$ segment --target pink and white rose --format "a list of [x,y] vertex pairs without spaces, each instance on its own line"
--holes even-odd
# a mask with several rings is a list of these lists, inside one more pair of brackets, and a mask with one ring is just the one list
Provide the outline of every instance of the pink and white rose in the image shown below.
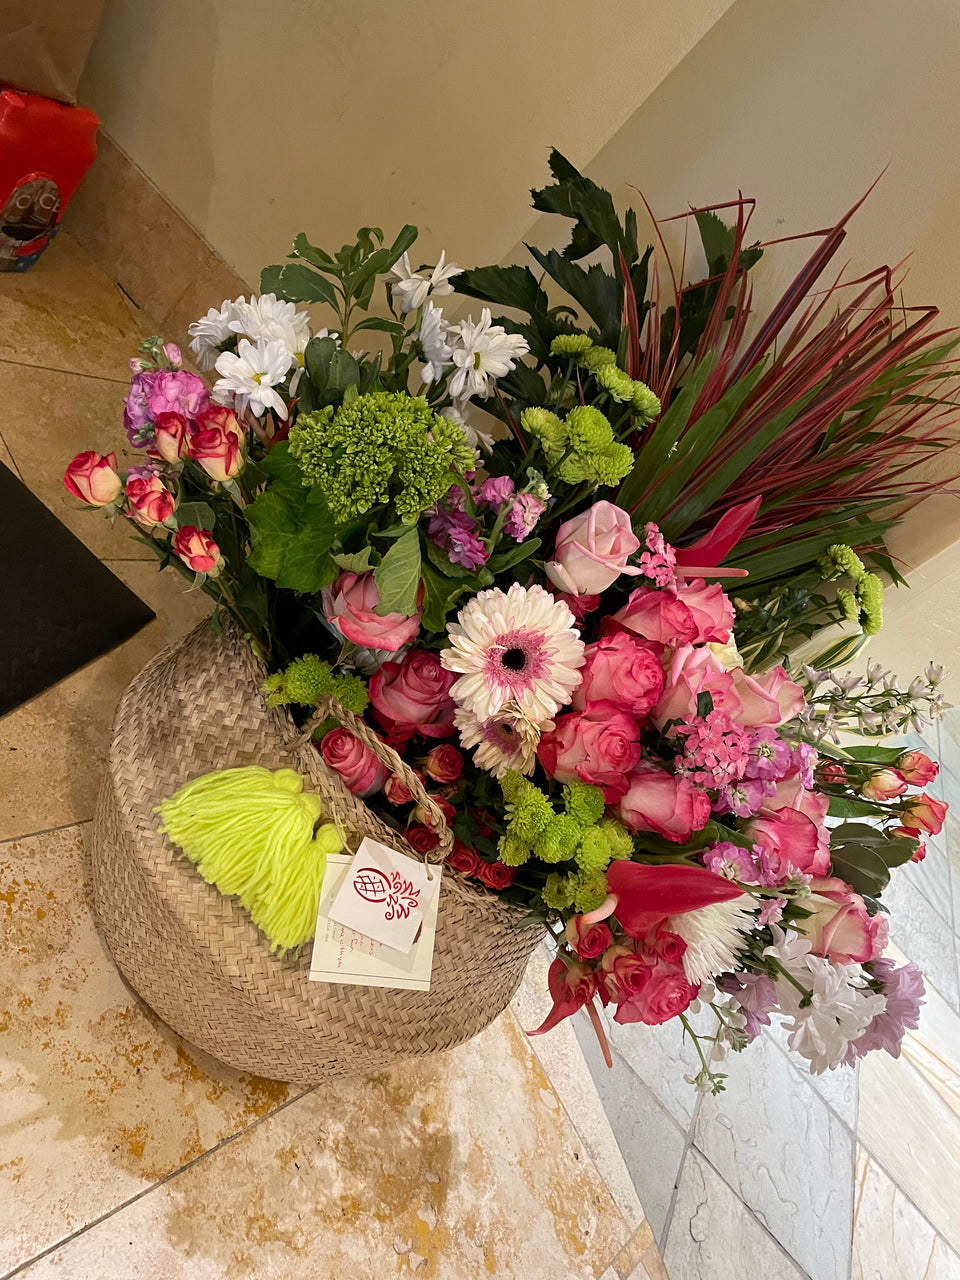
[[123,490],[123,484],[117,470],[117,458],[114,452],[102,456],[94,451],[87,451],[79,454],[68,464],[63,479],[64,485],[71,494],[89,505],[96,506],[106,506],[116,501]]
[[148,453],[155,454],[169,464],[176,464],[187,457],[189,453],[189,436],[187,422],[181,414],[168,411],[160,414],[154,425],[154,442]]
[[139,476],[128,476],[126,487],[126,496],[131,508],[130,514],[142,525],[149,527],[164,523],[173,515],[176,503],[173,494],[166,488],[159,476],[153,475],[148,478]]
[[910,751],[901,756],[896,763],[896,769],[909,785],[916,786],[925,786],[936,778],[939,772],[939,765],[922,752],[918,751]]
[[810,940],[812,951],[839,964],[862,963],[876,959],[882,954],[888,939],[887,917],[881,912],[870,915],[862,898],[841,879],[834,877],[818,877],[810,881],[811,896],[802,901],[803,908],[813,914],[799,922],[798,926]]
[[173,548],[175,554],[196,573],[204,573],[214,577],[219,573],[220,568],[224,562],[219,547],[210,533],[193,526],[181,526],[174,535]]
[[339,727],[327,732],[320,744],[320,752],[326,764],[337,773],[350,791],[359,797],[363,798],[381,790],[387,774],[386,768],[368,748],[346,729]]
[[380,600],[372,572],[361,575],[351,572],[342,573],[332,587],[324,588],[322,595],[324,613],[330,623],[347,639],[360,646],[389,653],[395,653],[411,642],[419,632],[423,591],[422,583],[418,596],[418,610],[413,616],[394,612],[382,616],[376,613]]
[[557,533],[553,560],[545,564],[548,579],[563,592],[579,595],[601,593],[622,574],[638,575],[642,570],[628,565],[628,558],[640,548],[640,541],[633,532],[629,514],[609,501],[599,501],[588,510],[561,525]]

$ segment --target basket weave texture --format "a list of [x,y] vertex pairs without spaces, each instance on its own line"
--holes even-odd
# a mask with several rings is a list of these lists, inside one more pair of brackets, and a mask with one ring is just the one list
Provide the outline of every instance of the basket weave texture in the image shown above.
[[[445,869],[441,890],[430,992],[309,982],[310,944],[283,959],[271,954],[267,941],[236,901],[207,884],[158,829],[157,805],[190,779],[212,770],[252,764],[295,768],[347,833],[351,851],[367,835],[409,853],[405,841],[345,788],[282,708],[268,708],[260,688],[265,671],[232,625],[217,635],[205,624],[146,666],[126,690],[118,710],[107,773],[99,796],[93,831],[94,900],[102,932],[123,975],[162,1019],[187,1039],[234,1068],[282,1080],[303,1083],[382,1070],[405,1058],[430,1054],[464,1042],[487,1026],[509,1002],[541,933],[535,928],[515,928],[524,912]],[[376,743],[406,782],[412,774],[395,753]],[[439,861],[451,839],[444,826],[441,845],[429,856]],[[338,716],[348,728],[359,726],[342,710]]]

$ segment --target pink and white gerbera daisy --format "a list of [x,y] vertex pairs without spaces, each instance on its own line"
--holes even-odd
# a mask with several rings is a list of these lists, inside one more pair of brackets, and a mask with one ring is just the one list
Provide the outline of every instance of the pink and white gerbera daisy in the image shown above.
[[529,723],[538,728],[554,717],[582,680],[579,672],[584,660],[584,646],[575,627],[571,610],[539,585],[526,587],[514,582],[506,593],[496,587],[480,592],[459,613],[457,621],[447,627],[452,645],[440,654],[444,668],[462,674],[450,690],[457,705],[471,712],[479,722],[491,721],[506,704],[512,702]]
[[500,779],[508,769],[523,774],[531,774],[536,763],[536,750],[542,730],[532,725],[514,704],[506,704],[494,717],[481,721],[473,712],[461,707],[455,711],[455,723],[460,732],[461,745],[467,749],[475,748],[474,759],[477,766],[488,771]]

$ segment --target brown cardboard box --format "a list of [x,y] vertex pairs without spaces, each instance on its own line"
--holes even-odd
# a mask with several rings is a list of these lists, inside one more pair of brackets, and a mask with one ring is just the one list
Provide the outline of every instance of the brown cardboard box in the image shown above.
[[34,94],[70,103],[76,103],[76,89],[105,7],[105,0],[0,0],[0,83]]

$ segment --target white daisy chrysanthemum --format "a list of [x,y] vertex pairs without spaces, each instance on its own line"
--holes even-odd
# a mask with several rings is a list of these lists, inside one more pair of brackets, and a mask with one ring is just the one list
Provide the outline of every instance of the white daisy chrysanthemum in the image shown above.
[[506,592],[494,587],[480,592],[461,610],[456,621],[446,628],[452,645],[441,652],[441,662],[446,670],[462,673],[450,690],[455,702],[485,724],[510,703],[536,728],[546,724],[569,699],[581,680],[580,672],[585,652],[569,608],[538,585],[526,587],[514,582]]
[[297,311],[294,303],[280,300],[272,292],[258,296],[251,296],[249,302],[241,298],[235,306],[235,314],[230,324],[231,330],[255,342],[261,339],[268,341],[281,341],[293,355],[301,355],[311,337],[309,318],[307,311]]
[[474,713],[462,707],[455,712],[455,723],[460,732],[461,745],[466,749],[476,748],[473,758],[477,766],[490,772],[497,778],[501,778],[508,769],[523,774],[531,774],[536,762],[536,751],[542,730],[550,727],[550,723],[540,727],[532,725],[515,705],[506,704],[495,716],[487,720],[479,720]]
[[239,307],[246,302],[242,296],[233,301],[225,300],[219,310],[211,308],[204,317],[188,325],[188,332],[191,336],[190,347],[194,354],[197,365],[202,371],[212,369],[220,352],[221,345],[227,339],[233,337],[232,323],[236,320]]
[[712,904],[670,917],[668,928],[685,940],[686,946],[682,961],[687,980],[694,984],[701,984],[714,977],[734,970],[739,967],[737,958],[745,944],[745,936],[755,925],[755,918],[750,909],[756,907],[751,895],[743,894],[731,900]]
[[398,300],[401,310],[405,314],[415,311],[431,296],[445,296],[455,291],[449,280],[464,270],[455,263],[446,264],[444,250],[438,262],[427,277],[413,271],[410,264],[409,255],[405,252],[387,276],[394,298]]
[[449,331],[459,339],[459,345],[453,348],[453,361],[458,367],[449,384],[449,393],[454,400],[474,396],[486,397],[491,393],[491,383],[513,369],[517,360],[529,352],[529,345],[521,335],[507,333],[502,326],[492,324],[492,317],[489,308],[483,308],[479,323],[467,318]]
[[467,412],[472,407],[468,401],[462,401],[439,410],[441,416],[453,422],[461,428],[468,443],[475,449],[480,448],[489,455],[492,451],[496,440],[493,435],[481,429],[468,419]]
[[217,358],[215,368],[221,376],[212,389],[214,398],[222,402],[225,396],[232,396],[241,410],[249,406],[258,417],[271,408],[283,420],[288,416],[287,405],[274,387],[283,382],[296,359],[282,343],[260,339],[255,345],[241,338],[236,353],[224,352]]
[[425,362],[420,375],[423,382],[428,385],[439,380],[452,361],[452,350],[446,339],[450,326],[443,316],[443,312],[431,302],[427,302],[423,312],[418,338],[423,348]]

